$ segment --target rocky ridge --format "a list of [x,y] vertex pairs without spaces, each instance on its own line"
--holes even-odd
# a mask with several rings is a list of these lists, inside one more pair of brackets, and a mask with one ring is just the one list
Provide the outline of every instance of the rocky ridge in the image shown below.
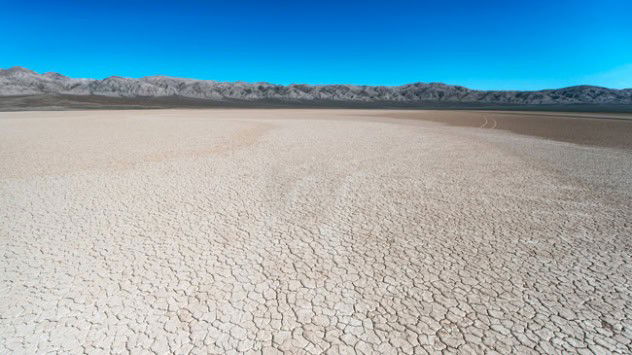
[[206,80],[198,80],[161,76],[153,76],[136,79],[113,76],[102,80],[72,78],[56,73],[39,74],[31,70],[20,67],[15,67],[8,69],[0,69],[0,96],[31,96],[38,95],[53,96],[58,95],[107,97],[116,98],[182,98],[208,100],[219,102],[234,100],[252,101],[269,100],[283,100],[291,102],[308,102],[329,101],[344,103],[365,103],[388,102],[414,104],[435,103],[468,103],[491,104],[528,105],[607,104],[632,104],[632,89],[612,89],[594,86],[576,86],[558,89],[533,91],[492,91],[474,90],[459,86],[448,85],[441,83],[415,83],[397,86],[333,85],[316,85],[294,84],[285,86],[267,83],[221,82]]

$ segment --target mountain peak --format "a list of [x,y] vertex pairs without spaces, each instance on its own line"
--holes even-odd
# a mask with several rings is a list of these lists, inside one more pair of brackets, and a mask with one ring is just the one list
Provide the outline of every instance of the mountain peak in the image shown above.
[[67,79],[68,77],[59,73],[53,72],[48,72],[43,74],[43,76],[53,79],[58,80],[60,80]]
[[26,74],[31,74],[36,75],[37,73],[29,69],[19,66],[15,66],[7,69],[0,69],[0,73],[7,74],[17,74],[21,73]]

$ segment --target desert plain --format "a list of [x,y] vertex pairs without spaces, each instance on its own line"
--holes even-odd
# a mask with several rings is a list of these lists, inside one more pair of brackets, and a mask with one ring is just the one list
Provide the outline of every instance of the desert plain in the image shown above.
[[458,111],[236,109],[34,112],[0,113],[0,354],[68,353],[203,354],[247,353],[346,354],[431,353],[567,353],[632,353],[632,115],[621,114]]

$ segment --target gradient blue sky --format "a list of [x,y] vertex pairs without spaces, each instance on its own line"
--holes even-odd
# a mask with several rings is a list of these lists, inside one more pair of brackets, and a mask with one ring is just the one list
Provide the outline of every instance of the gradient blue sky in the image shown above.
[[336,83],[395,85],[413,82],[443,82],[481,89],[537,89],[589,84],[620,88],[632,86],[632,0],[464,1],[341,1],[159,1],[10,1],[0,0],[0,67],[23,66],[39,72],[55,71],[74,77],[103,78],[112,75],[138,77],[158,74],[224,81],[265,81],[282,84],[297,83],[325,84]]

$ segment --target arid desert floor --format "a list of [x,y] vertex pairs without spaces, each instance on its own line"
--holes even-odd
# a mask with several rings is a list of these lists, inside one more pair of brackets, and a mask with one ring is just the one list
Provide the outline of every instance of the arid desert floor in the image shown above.
[[632,115],[445,111],[345,110],[216,110],[185,110],[34,112],[0,113],[0,354],[67,353],[294,353],[298,354],[407,353],[632,353],[632,119]]

